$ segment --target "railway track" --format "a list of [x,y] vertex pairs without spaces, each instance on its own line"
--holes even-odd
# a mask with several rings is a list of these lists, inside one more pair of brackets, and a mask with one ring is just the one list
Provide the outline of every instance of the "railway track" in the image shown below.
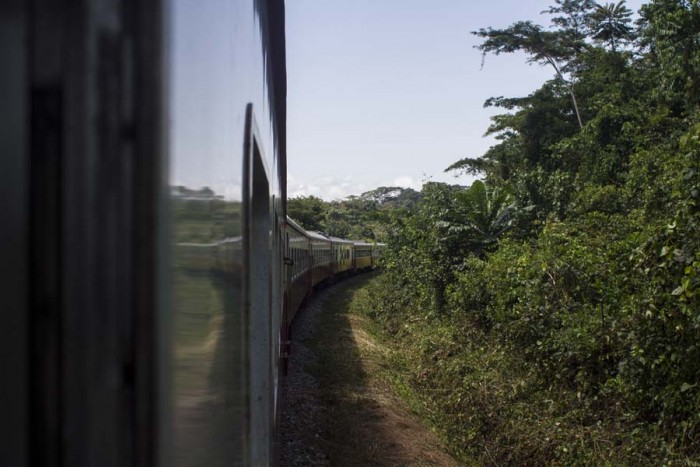
[[347,466],[386,466],[427,465],[454,466],[461,465],[445,453],[435,435],[417,418],[397,395],[390,381],[389,354],[392,351],[370,334],[371,324],[361,311],[366,302],[364,293],[374,274],[364,274],[331,286],[315,296],[295,319],[292,335],[292,350],[288,376],[284,386],[282,433],[282,466],[320,465]]

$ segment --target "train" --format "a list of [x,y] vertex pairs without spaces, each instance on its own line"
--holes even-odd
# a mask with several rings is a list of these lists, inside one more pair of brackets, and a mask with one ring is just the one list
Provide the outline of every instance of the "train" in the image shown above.
[[[252,250],[246,266],[244,237],[240,236],[212,242],[179,241],[174,246],[174,259],[177,265],[176,279],[178,291],[185,291],[174,310],[181,317],[173,335],[179,342],[174,362],[176,376],[182,377],[176,393],[185,404],[175,406],[176,428],[182,430],[174,448],[175,458],[183,465],[199,465],[220,460],[226,464],[227,457],[206,437],[209,422],[217,423],[221,434],[238,434],[240,444],[238,454],[258,452],[262,459],[235,459],[236,463],[260,465],[275,464],[278,459],[280,394],[284,387],[283,380],[291,350],[291,335],[292,321],[308,299],[320,288],[361,272],[371,271],[377,267],[385,244],[343,239],[315,231],[307,231],[287,215],[280,231],[281,256],[264,258],[262,251]],[[227,371],[236,368],[225,365],[227,355],[244,360],[237,382],[242,384],[248,377],[248,396],[238,401],[240,413],[225,414],[224,407],[215,405],[201,394],[212,394],[212,389],[228,390],[229,386],[220,387],[221,381],[226,381]],[[251,294],[233,299],[248,298],[249,310],[234,318],[241,320],[248,318],[248,323],[234,322],[227,327],[226,318],[218,300],[211,305],[211,296],[221,294],[224,300],[236,291],[230,285],[241,273],[249,275],[244,279]],[[200,217],[203,197],[190,194],[175,200],[177,215],[186,223]],[[246,333],[235,342],[241,346],[232,353],[225,349],[234,339],[230,332],[240,333],[242,328]],[[282,288],[280,307],[272,303],[273,292],[278,285]],[[271,283],[272,272],[277,266],[282,277],[282,284]],[[224,213],[228,204],[219,199],[210,201]],[[247,427],[252,431],[248,434],[236,431]],[[200,233],[203,226],[200,222],[196,231]],[[202,418],[205,414],[208,421],[203,425]],[[266,234],[257,238],[264,242]],[[269,266],[269,271],[260,270]]]
[[0,5],[0,48],[3,58],[0,88],[0,200],[4,221],[0,251],[7,277],[0,282],[5,311],[0,329],[1,412],[0,466],[162,466],[275,465],[278,461],[280,391],[289,344],[289,324],[304,300],[320,285],[375,266],[383,246],[332,238],[317,232],[307,232],[287,217],[287,180],[285,6],[283,0],[4,0]]
[[321,286],[340,280],[357,273],[371,270],[378,267],[382,250],[387,246],[383,243],[375,243],[337,238],[320,232],[305,230],[287,215],[284,241],[285,249],[284,264],[288,266],[285,288],[281,337],[282,346],[281,350],[282,370],[286,374],[287,359],[290,352],[290,338],[289,331],[296,313],[307,299]]

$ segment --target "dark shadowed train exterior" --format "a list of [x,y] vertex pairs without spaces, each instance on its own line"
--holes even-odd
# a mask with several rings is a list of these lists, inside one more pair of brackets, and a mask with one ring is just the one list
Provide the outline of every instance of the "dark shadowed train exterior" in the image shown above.
[[374,265],[380,248],[305,231],[286,217],[286,85],[283,0],[4,0],[0,5],[0,49],[3,59],[0,88],[0,200],[4,221],[0,246],[6,278],[0,281],[5,310],[0,330],[1,406],[4,430],[0,439],[0,466],[177,466],[268,465],[276,463],[280,376],[288,350],[288,323],[315,286]]

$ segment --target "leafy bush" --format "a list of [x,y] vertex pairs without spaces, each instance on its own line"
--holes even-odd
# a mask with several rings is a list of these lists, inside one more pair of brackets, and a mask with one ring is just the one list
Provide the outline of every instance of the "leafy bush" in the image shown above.
[[[643,6],[636,29],[632,29],[624,3],[603,6],[581,1],[558,1],[547,11],[554,15],[552,30],[522,21],[504,29],[482,29],[475,33],[485,41],[478,47],[486,53],[526,52],[530,61],[554,66],[556,77],[525,98],[492,98],[485,104],[509,111],[494,117],[489,131],[499,142],[479,159],[457,161],[450,169],[483,174],[487,184],[475,183],[473,189],[428,183],[416,208],[393,222],[382,282],[373,292],[374,316],[397,347],[398,383],[467,463],[499,465],[696,464],[700,463],[700,122],[700,40],[700,5],[697,1],[653,0]],[[497,192],[508,193],[508,228],[497,229],[498,222],[482,223],[476,219],[498,219],[505,212],[497,208],[484,217]],[[604,17],[617,26],[600,35]]]

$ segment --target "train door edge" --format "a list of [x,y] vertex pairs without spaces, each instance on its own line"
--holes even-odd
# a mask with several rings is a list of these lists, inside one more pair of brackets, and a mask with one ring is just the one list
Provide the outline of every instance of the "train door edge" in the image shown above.
[[272,286],[274,208],[272,204],[271,181],[267,167],[259,145],[259,134],[255,123],[252,104],[247,104],[246,115],[243,166],[243,263],[244,267],[243,282],[244,361],[247,366],[244,385],[247,395],[248,406],[247,431],[249,451],[246,455],[247,463],[253,465],[270,465],[272,453],[273,412],[274,408],[273,345],[273,295]]

